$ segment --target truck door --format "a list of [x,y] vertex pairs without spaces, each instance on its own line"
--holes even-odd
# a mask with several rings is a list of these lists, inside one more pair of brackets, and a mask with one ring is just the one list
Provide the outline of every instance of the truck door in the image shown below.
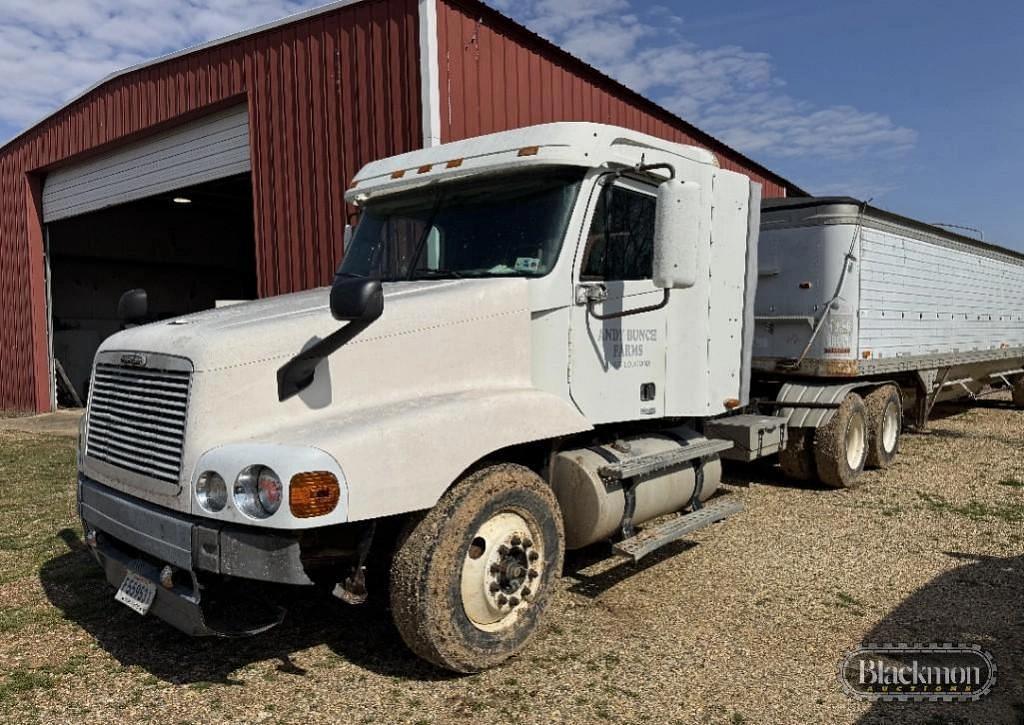
[[[661,417],[664,409],[665,344],[667,315],[664,309],[605,320],[596,317],[657,305],[663,299],[663,291],[653,285],[653,244],[656,204],[655,187],[635,181],[621,180],[597,190],[591,221],[576,265],[577,303],[573,308],[570,333],[569,376],[571,397],[592,423],[610,422]],[[605,299],[588,305],[584,299],[596,293]]]

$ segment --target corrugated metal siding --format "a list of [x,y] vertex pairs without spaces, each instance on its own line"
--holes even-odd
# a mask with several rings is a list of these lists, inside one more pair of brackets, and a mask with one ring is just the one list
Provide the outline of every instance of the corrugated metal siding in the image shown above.
[[744,157],[617,83],[500,15],[471,0],[438,0],[439,65],[441,78],[442,140],[446,142],[535,124],[564,121],[592,121],[618,125],[676,142],[704,147],[714,152],[723,168],[744,173],[762,184],[764,198],[785,197],[787,190],[778,180],[770,178]]
[[860,294],[860,348],[871,351],[874,358],[941,353],[995,350],[1024,347],[1024,262],[1014,257],[987,253],[952,243],[946,245],[866,227],[862,232]]
[[139,142],[127,145],[79,164],[59,169],[46,176],[43,194],[43,218],[46,223],[185,187],[250,171],[250,144],[247,106],[243,104],[208,116]]
[[343,191],[361,164],[422,146],[417,0],[372,0],[172,59],[111,80],[0,150],[0,408],[47,410],[49,403],[43,254],[38,193],[41,170],[89,154],[103,152],[108,144],[128,142],[242,101],[249,106],[259,285],[264,296],[327,284],[339,259],[344,226],[350,211],[343,203]]

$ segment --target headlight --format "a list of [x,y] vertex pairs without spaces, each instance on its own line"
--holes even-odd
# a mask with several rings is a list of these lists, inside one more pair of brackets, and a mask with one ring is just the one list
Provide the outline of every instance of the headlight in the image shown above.
[[276,473],[266,466],[253,465],[243,469],[239,474],[234,483],[234,500],[236,505],[243,513],[254,518],[265,518],[276,512],[280,506],[283,495],[283,488],[280,480]]
[[227,502],[227,490],[226,483],[220,475],[212,471],[206,471],[198,478],[195,494],[199,505],[205,510],[212,513],[216,513],[222,510]]

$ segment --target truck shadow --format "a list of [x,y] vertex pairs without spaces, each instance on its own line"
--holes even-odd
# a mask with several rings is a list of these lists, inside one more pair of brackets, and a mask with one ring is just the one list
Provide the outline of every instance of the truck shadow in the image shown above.
[[[594,544],[583,549],[567,552],[565,560],[564,576],[569,584],[568,591],[592,599],[596,599],[618,584],[677,555],[681,554],[696,546],[695,542],[682,539],[667,545],[644,558],[636,564],[624,559],[616,560],[612,558],[611,545],[607,543]],[[600,571],[587,571],[592,568]]]
[[997,667],[997,682],[992,693],[975,703],[874,703],[858,722],[865,725],[899,722],[948,723],[1009,723],[1024,725],[1024,556],[1003,558],[948,552],[948,556],[964,561],[964,565],[933,580],[902,602],[865,635],[863,643],[956,643],[977,644],[992,654]]
[[788,478],[777,464],[777,456],[772,456],[761,460],[749,463],[727,460],[723,460],[722,484],[746,488],[753,484],[792,489],[811,490],[834,490],[817,481],[798,481]]
[[48,600],[63,613],[64,618],[78,624],[124,667],[137,666],[161,680],[177,684],[204,682],[242,684],[230,675],[248,664],[268,660],[278,660],[277,671],[300,675],[306,672],[291,659],[295,652],[325,644],[335,656],[382,675],[424,681],[445,680],[456,676],[421,661],[406,648],[383,605],[374,603],[352,608],[324,595],[302,590],[286,603],[289,611],[284,623],[269,632],[253,637],[236,639],[190,638],[153,617],[140,617],[114,601],[113,590],[74,530],[65,529],[58,534],[68,545],[68,551],[46,562],[40,569],[40,580]]

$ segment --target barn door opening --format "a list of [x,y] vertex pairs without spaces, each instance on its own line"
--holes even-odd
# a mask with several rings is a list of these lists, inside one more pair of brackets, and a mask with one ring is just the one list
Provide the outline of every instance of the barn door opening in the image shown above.
[[156,321],[216,307],[228,302],[256,299],[257,289],[252,189],[248,173],[177,189],[155,196],[47,224],[47,260],[50,282],[50,316],[54,386],[59,407],[73,407],[87,399],[89,378],[94,355],[102,341],[122,329],[123,322],[117,316],[117,301],[127,289],[146,288],[149,299],[149,320]]

